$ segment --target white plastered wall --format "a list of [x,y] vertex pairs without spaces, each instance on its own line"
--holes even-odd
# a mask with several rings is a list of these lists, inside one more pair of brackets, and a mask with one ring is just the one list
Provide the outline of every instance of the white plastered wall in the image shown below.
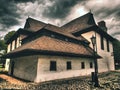
[[[11,59],[11,61],[10,62],[14,61],[14,66],[13,75],[16,77],[27,80],[32,81],[34,81],[36,77],[37,69],[38,57],[36,56],[24,56],[26,57],[22,57]],[[9,73],[10,75],[11,71],[11,65],[10,63]]]
[[[101,49],[100,34],[96,33],[97,48],[97,49],[98,56],[99,54],[102,58],[97,60],[98,62],[98,70],[99,72],[103,72],[112,70],[116,69],[114,67],[114,56],[111,55],[112,52],[113,54],[113,47],[111,42],[109,42],[110,50],[110,52],[107,51],[107,45],[105,37],[104,40],[104,50]],[[90,38],[91,38],[93,34],[95,37],[95,32],[93,31],[89,31],[91,32],[88,32],[81,35],[86,38],[89,42],[91,42]],[[90,47],[94,48],[92,46],[92,43],[90,43]]]
[[[52,80],[66,78],[80,76],[91,74],[91,72],[95,71],[94,70],[94,67],[92,68],[91,69],[89,63],[92,62],[93,64],[93,59],[87,58],[80,58],[70,57],[54,56],[39,56],[38,63],[37,76],[35,80],[35,82],[40,82]],[[50,61],[56,61],[57,66],[57,70],[55,71],[50,71]],[[71,61],[72,67],[72,69],[71,70],[67,70],[66,67],[66,63],[67,61]],[[84,62],[85,64],[85,69],[81,69],[81,62]]]

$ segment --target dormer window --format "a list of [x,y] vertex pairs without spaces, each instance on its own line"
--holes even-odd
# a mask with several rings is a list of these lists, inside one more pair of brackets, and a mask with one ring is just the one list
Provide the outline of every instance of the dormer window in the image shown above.
[[51,37],[56,37],[53,35],[51,35]]
[[68,41],[67,37],[66,39],[65,37],[65,41]]

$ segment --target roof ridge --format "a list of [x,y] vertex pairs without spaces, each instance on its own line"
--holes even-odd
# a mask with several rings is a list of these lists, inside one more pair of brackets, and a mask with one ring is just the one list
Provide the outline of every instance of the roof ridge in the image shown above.
[[25,20],[30,20],[28,19],[33,20],[39,22],[46,24],[46,23],[33,18],[29,17]]

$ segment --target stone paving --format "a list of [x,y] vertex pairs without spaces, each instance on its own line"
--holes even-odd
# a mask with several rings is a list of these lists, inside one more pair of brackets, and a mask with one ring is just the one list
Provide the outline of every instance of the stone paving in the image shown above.
[[112,71],[114,72],[108,72],[99,74],[99,81],[100,87],[96,88],[94,86],[91,81],[91,76],[79,77],[72,78],[60,80],[56,80],[47,82],[39,83],[40,84],[35,83],[22,81],[18,79],[16,79],[5,74],[0,74],[0,89],[13,89],[11,90],[15,89],[34,90],[120,90],[120,72],[116,71]]

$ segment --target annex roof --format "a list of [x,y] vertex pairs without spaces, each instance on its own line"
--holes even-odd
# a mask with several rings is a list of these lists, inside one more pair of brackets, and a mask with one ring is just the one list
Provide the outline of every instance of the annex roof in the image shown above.
[[[73,56],[75,55],[80,56],[93,57],[93,53],[92,49],[87,46],[83,46],[82,44],[77,44],[70,42],[65,41],[58,39],[46,36],[41,36],[43,37],[40,37],[28,43],[24,44],[20,47],[19,47],[16,49],[7,54],[6,57],[11,57],[16,54],[13,54],[15,53],[17,54],[18,53],[19,56],[21,54],[19,54],[20,52],[25,51],[30,51],[34,52],[32,51],[43,52],[45,51],[48,52],[46,51],[51,52],[55,52],[56,54],[59,53],[69,54],[69,55]],[[29,53],[31,52],[27,52]],[[32,52],[31,54],[33,54]]]

